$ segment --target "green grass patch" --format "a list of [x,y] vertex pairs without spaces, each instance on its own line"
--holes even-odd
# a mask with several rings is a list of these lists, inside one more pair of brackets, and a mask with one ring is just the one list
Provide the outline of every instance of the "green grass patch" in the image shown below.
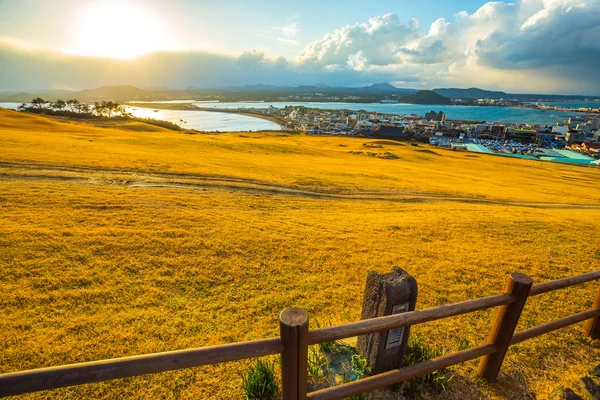
[[249,400],[270,400],[275,399],[279,391],[279,387],[275,377],[275,364],[270,361],[259,358],[248,366],[246,370],[241,376],[242,382],[242,388],[245,398]]

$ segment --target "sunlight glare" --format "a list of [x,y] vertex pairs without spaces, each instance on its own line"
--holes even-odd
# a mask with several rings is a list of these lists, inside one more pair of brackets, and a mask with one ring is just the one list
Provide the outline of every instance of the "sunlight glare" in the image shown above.
[[80,11],[73,32],[73,45],[68,51],[72,54],[118,58],[131,58],[158,50],[167,50],[172,48],[164,25],[153,15],[151,11],[129,2],[103,2],[87,6]]

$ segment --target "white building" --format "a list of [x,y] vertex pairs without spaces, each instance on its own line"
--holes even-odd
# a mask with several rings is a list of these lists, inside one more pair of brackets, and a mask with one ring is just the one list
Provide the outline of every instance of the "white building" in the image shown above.
[[552,133],[558,133],[556,134],[566,135],[568,131],[568,127],[563,125],[556,125],[552,127]]

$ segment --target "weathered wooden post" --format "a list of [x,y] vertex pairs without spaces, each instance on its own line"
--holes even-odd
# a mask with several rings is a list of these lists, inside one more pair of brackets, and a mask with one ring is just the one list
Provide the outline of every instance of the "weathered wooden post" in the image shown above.
[[488,336],[487,342],[496,345],[496,351],[483,357],[479,365],[478,375],[490,382],[495,382],[504,359],[515,329],[517,325],[522,311],[533,283],[532,278],[520,273],[512,273],[506,281],[505,293],[509,294],[515,298],[515,302],[500,307],[496,316],[494,324]]
[[[590,337],[595,340],[600,339],[600,316],[596,316],[586,322],[585,327],[585,333]],[[593,304],[592,309],[600,309],[600,288],[599,288],[596,295],[595,300]]]
[[282,390],[282,400],[302,400],[306,399],[307,393],[307,385],[308,333],[308,323],[309,319],[308,314],[305,310],[298,308],[287,308],[280,313],[280,337],[284,347],[284,351],[281,358]]
[[[416,280],[402,269],[394,267],[391,273],[381,274],[371,271],[368,275],[364,294],[361,319],[368,319],[415,310],[418,291]],[[358,337],[356,350],[370,365],[372,373],[377,374],[401,367],[407,347],[410,326]]]

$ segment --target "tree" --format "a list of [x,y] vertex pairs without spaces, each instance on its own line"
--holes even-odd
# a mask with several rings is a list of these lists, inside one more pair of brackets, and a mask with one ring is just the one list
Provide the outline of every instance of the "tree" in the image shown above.
[[77,100],[77,104],[74,105],[75,109],[78,113],[89,114],[91,110],[90,106],[84,103],[79,103]]
[[48,103],[49,102],[45,100],[40,97],[33,98],[31,102],[34,107],[40,110],[44,107],[44,105]]
[[114,115],[114,113],[118,104],[114,102],[110,101],[106,102],[103,102],[106,113],[109,118],[112,118]]
[[95,115],[100,116],[104,116],[105,112],[106,112],[106,108],[105,103],[107,102],[94,102],[93,111]]
[[81,104],[78,100],[74,99],[68,99],[65,103],[72,112],[78,111],[78,107],[80,103]]
[[127,118],[132,117],[132,114],[128,112],[124,106],[119,105],[117,111],[119,112],[122,117]]
[[66,102],[60,99],[53,103],[51,103],[51,107],[60,111],[62,111],[66,106],[67,105]]

